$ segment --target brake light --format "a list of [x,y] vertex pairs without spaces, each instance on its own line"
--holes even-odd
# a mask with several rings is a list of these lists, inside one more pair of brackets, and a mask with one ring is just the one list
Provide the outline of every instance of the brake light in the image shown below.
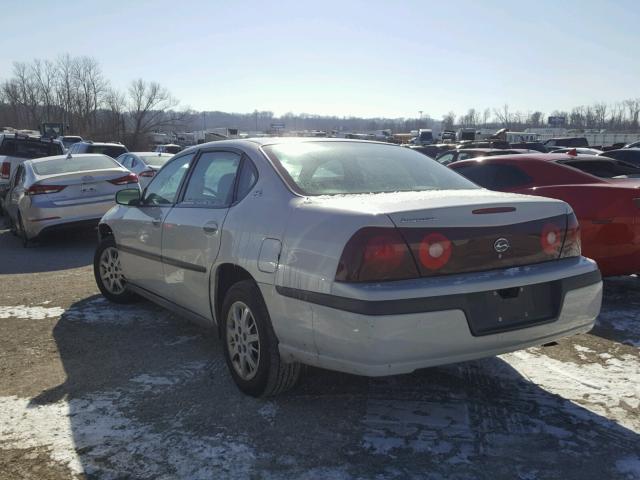
[[576,149],[574,147],[566,152],[567,155],[572,156],[577,156],[578,154]]
[[544,252],[550,255],[556,255],[560,252],[562,244],[562,229],[553,223],[546,223],[543,228],[540,239],[541,246]]
[[139,175],[139,177],[143,177],[147,178],[154,177],[155,173],[155,171],[153,170],[148,170],[141,172]]
[[574,213],[572,212],[567,215],[567,227],[563,246],[560,257],[562,258],[580,256],[581,254],[581,239],[579,223]]
[[10,175],[10,163],[8,162],[3,162],[1,167],[0,174],[0,178],[7,179],[9,179]]
[[421,240],[419,247],[419,255],[420,263],[426,268],[431,271],[438,270],[446,265],[451,257],[452,247],[450,240],[440,233],[430,233]]
[[346,282],[368,282],[407,279],[419,277],[418,269],[405,241],[395,228],[367,227],[356,232],[346,245],[340,259],[336,273],[336,280]]
[[138,176],[134,173],[130,173],[126,175],[115,179],[109,180],[108,181],[113,184],[116,185],[124,185],[134,183],[138,183]]
[[32,196],[36,195],[45,194],[57,193],[61,191],[66,188],[66,186],[58,185],[46,185],[34,184],[26,190],[25,194]]

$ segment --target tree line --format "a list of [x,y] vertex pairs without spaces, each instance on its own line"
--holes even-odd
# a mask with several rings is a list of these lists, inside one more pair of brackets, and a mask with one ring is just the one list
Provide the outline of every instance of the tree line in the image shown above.
[[54,60],[34,60],[30,62],[14,62],[12,76],[0,83],[0,126],[10,126],[21,129],[37,129],[42,122],[60,122],[64,124],[67,133],[80,135],[88,139],[124,142],[132,148],[146,147],[146,133],[179,125],[184,116],[184,112],[174,111],[179,102],[159,83],[140,79],[133,80],[125,91],[116,90],[105,76],[98,62],[93,58],[85,56],[75,57],[65,54]]
[[[444,128],[472,127],[521,129],[548,127],[546,114],[540,111],[526,112],[513,111],[507,103],[500,108],[470,109],[462,116],[450,111],[439,120],[426,115],[419,118],[368,118],[287,113],[278,117],[272,111],[257,111],[245,113],[232,113],[217,111],[201,112],[179,107],[179,101],[164,87],[157,82],[140,79],[133,80],[123,92],[114,88],[104,74],[98,61],[92,57],[64,54],[53,60],[34,60],[30,62],[14,62],[11,77],[0,82],[0,126],[35,129],[43,122],[63,122],[69,134],[77,134],[89,139],[107,141],[120,141],[135,149],[148,147],[147,135],[151,132],[169,132],[192,131],[216,128],[236,128],[242,131],[270,131],[273,123],[284,123],[286,130],[337,130],[358,132],[389,129],[394,132],[407,132],[420,128],[430,128],[441,122]],[[548,115],[566,118],[565,127],[573,129],[605,129],[626,132],[640,131],[640,97],[610,104],[600,102],[585,106],[578,106],[569,111],[553,111]]]

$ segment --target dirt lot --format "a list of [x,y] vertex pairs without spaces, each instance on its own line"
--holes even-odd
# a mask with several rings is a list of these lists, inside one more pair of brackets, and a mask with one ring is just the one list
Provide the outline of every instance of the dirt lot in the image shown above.
[[61,236],[25,250],[9,232],[0,230],[0,479],[125,478],[161,478],[224,479],[228,478],[379,479],[640,479],[640,280],[630,277],[606,281],[605,306],[592,333],[571,338],[553,346],[535,348],[495,358],[420,371],[410,375],[378,379],[367,379],[310,368],[298,388],[279,399],[259,400],[241,395],[232,383],[223,360],[220,343],[213,335],[147,302],[125,307],[110,305],[99,296],[92,277],[93,231]]

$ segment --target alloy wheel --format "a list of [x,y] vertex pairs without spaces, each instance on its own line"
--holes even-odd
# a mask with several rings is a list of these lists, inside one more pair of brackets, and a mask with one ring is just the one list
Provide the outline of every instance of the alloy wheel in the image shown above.
[[249,307],[244,303],[240,301],[235,301],[229,310],[227,320],[226,339],[230,359],[236,373],[244,380],[251,380],[256,374],[258,370],[260,359],[260,339],[257,324]]
[[122,273],[118,251],[115,247],[108,247],[101,253],[99,266],[100,268],[100,277],[105,288],[112,294],[117,295],[125,291],[125,279]]

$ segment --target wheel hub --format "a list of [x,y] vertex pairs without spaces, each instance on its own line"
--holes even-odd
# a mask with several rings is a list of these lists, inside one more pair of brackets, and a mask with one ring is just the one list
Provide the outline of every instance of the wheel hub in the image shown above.
[[233,304],[229,311],[227,319],[227,343],[230,359],[236,373],[244,380],[251,380],[256,374],[258,369],[260,358],[260,340],[256,322],[250,309],[245,303],[238,301]]
[[113,247],[107,247],[102,253],[100,259],[100,277],[105,288],[111,293],[116,295],[122,293],[125,288],[125,280],[121,270],[118,250]]

